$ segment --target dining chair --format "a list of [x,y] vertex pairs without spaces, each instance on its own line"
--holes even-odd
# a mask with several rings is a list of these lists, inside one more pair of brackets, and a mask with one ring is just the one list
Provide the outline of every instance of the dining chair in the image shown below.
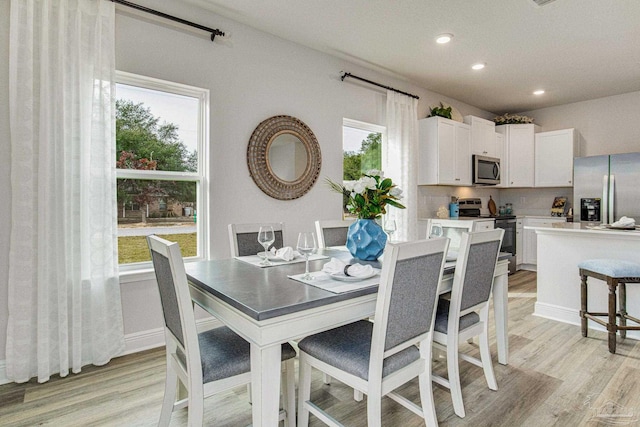
[[231,256],[242,256],[255,255],[260,252],[265,250],[257,240],[260,227],[265,226],[272,226],[274,231],[275,241],[271,247],[282,248],[284,245],[284,223],[249,223],[247,224],[229,224],[228,226],[231,254]]
[[346,246],[348,228],[355,220],[316,220],[315,223],[316,233],[318,241],[318,247],[323,248],[337,246]]
[[[147,238],[159,290],[165,325],[166,355],[166,377],[164,397],[158,426],[168,426],[173,411],[188,406],[188,426],[201,426],[203,422],[204,408],[204,398],[251,382],[251,372],[250,343],[225,326],[198,333],[195,320],[193,306],[183,260],[178,243],[168,241],[151,234]],[[289,427],[295,427],[295,371],[294,360],[296,353],[291,344],[285,343],[282,347],[282,358],[284,369],[282,376],[284,409],[280,418]],[[187,398],[176,401],[179,382],[183,385],[187,393]]]
[[[438,302],[435,324],[434,339],[434,347],[446,350],[448,379],[433,374],[433,381],[449,389],[452,396],[454,411],[459,417],[464,418],[465,414],[459,374],[459,358],[482,368],[490,390],[498,390],[489,349],[488,332],[488,323],[489,301],[491,295],[496,265],[504,232],[503,228],[494,230],[468,233],[462,233],[461,245],[456,264],[451,293],[447,297],[441,296]],[[481,360],[459,352],[459,342],[478,336]]]
[[[374,321],[362,320],[304,338],[299,343],[299,375],[298,424],[304,427],[309,424],[309,412],[313,414],[326,424],[335,426],[340,424],[310,400],[311,388],[311,368],[315,368],[367,395],[367,416],[368,426],[379,426],[381,422],[381,398],[386,395],[423,418],[428,426],[437,425],[431,380],[431,365],[432,337],[439,285],[442,275],[448,239],[433,239],[403,243],[387,244],[377,297]],[[417,405],[393,391],[415,377],[419,377],[419,385],[421,405]]]

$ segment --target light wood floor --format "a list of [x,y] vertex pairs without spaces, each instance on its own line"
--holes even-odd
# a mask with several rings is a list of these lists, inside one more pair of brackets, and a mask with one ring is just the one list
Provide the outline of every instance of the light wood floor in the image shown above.
[[[556,322],[532,316],[535,299],[535,273],[519,272],[509,277],[509,316],[510,362],[508,366],[497,365],[495,343],[491,343],[499,390],[494,392],[487,388],[481,369],[462,361],[461,377],[467,417],[461,420],[454,414],[448,391],[434,385],[437,415],[441,426],[585,426],[640,425],[640,344],[635,340],[618,341],[617,355],[608,354],[605,332],[590,332],[589,338],[582,338],[579,327]],[[164,372],[164,349],[157,349],[115,359],[105,367],[84,367],[82,373],[64,378],[55,378],[47,383],[7,384],[0,387],[0,426],[52,425],[57,426],[156,426],[163,394]],[[363,402],[354,402],[352,390],[334,381],[331,385],[323,385],[320,374],[315,374],[311,399],[347,426],[366,426],[366,396]],[[245,387],[235,391],[208,399],[205,413],[206,425],[245,426],[251,423],[250,407]],[[422,420],[391,400],[383,399],[383,426],[423,426]],[[406,396],[418,402],[417,380],[400,389]],[[186,426],[186,409],[173,414],[171,426]],[[464,351],[477,354],[477,345],[464,343]],[[445,362],[436,361],[434,371],[445,373]],[[312,426],[322,425],[312,415]]]

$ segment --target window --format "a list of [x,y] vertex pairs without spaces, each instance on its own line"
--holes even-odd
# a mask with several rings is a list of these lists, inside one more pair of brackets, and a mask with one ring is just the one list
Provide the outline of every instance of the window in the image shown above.
[[[343,119],[343,181],[350,181],[359,179],[362,173],[372,169],[382,170],[382,146],[386,138],[386,127],[348,119]],[[344,207],[348,201],[344,199],[343,208],[343,212],[346,217],[350,214]]]
[[145,235],[154,234],[179,243],[184,257],[196,259],[206,258],[208,249],[204,239],[206,226],[208,222],[207,179],[208,90],[122,72],[118,72],[116,88],[116,162],[118,217],[118,239],[119,263],[124,271],[145,268],[151,265]]

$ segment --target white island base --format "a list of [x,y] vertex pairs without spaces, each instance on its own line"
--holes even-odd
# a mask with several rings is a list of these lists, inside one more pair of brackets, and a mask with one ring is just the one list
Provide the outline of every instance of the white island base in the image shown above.
[[[580,287],[581,283],[577,265],[582,261],[595,258],[606,258],[640,262],[640,231],[592,230],[578,224],[556,224],[552,227],[524,227],[533,230],[537,233],[537,298],[534,315],[580,326]],[[588,284],[588,311],[608,312],[608,286],[603,282],[589,277]],[[627,311],[631,316],[640,317],[640,284],[627,284]],[[627,331],[627,338],[640,339],[640,331]],[[603,327],[589,320],[589,329],[605,330]]]

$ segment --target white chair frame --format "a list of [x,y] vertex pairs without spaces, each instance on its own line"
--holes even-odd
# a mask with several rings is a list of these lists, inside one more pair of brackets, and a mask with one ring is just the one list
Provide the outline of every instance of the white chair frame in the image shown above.
[[[165,324],[166,360],[166,377],[164,397],[158,426],[168,426],[173,411],[188,406],[188,426],[202,426],[204,415],[204,399],[213,395],[251,383],[251,371],[238,375],[202,384],[203,376],[197,328],[183,260],[178,243],[168,241],[151,234],[147,239],[150,249],[167,258],[169,262],[178,305],[183,338],[185,343],[184,347]],[[283,363],[284,369],[282,373],[283,397],[286,409],[280,413],[280,420],[284,420],[287,427],[295,427],[295,363],[293,358]],[[179,382],[183,385],[187,393],[187,397],[177,400]],[[180,348],[186,360],[186,367],[176,353]]]
[[[474,244],[494,241],[498,241],[498,248],[494,262],[494,273],[504,232],[503,228],[487,231],[464,233],[455,270],[450,300],[447,333],[445,334],[435,330],[433,341],[435,347],[446,351],[448,379],[436,375],[432,376],[434,382],[450,389],[455,413],[461,418],[465,417],[459,370],[459,358],[482,368],[488,385],[491,390],[497,390],[498,388],[493,368],[488,339],[488,316],[491,291],[486,301],[462,311],[460,309],[464,282],[467,271],[467,265],[470,246]],[[465,341],[471,342],[476,335],[478,337],[481,360],[459,352],[459,343]],[[479,313],[479,321],[463,330],[459,329],[459,318],[474,311]]]
[[[423,418],[428,426],[437,426],[437,422],[431,380],[431,362],[433,329],[435,317],[435,306],[429,331],[384,352],[389,310],[396,263],[400,260],[438,253],[443,254],[438,283],[441,283],[445,257],[448,246],[448,239],[433,239],[398,244],[388,243],[385,252],[385,262],[381,275],[381,280],[376,305],[368,377],[368,381],[339,369],[315,358],[301,350],[299,352],[299,379],[298,422],[299,426],[306,427],[309,422],[309,413],[312,413],[326,424],[332,426],[342,426],[339,422],[310,401],[311,369],[313,367],[324,372],[356,390],[368,395],[367,406],[368,427],[375,427],[381,425],[381,398],[386,395]],[[382,378],[382,372],[384,359],[413,345],[420,345],[420,358],[407,366]],[[392,391],[416,377],[419,377],[419,385],[422,407]]]

